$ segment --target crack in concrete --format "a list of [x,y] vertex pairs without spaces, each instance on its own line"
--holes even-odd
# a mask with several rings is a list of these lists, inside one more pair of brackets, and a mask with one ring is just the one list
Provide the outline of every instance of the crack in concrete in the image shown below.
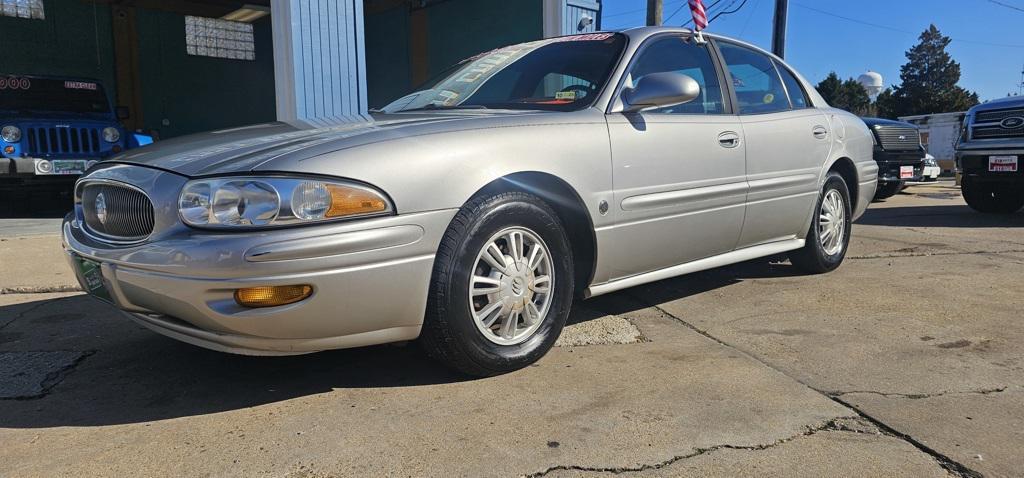
[[7,397],[0,397],[0,401],[20,401],[35,400],[44,398],[60,383],[66,378],[68,374],[88,357],[96,353],[96,350],[85,350],[87,351],[75,352],[80,354],[75,359],[66,365],[46,375],[41,382],[40,392],[32,395],[27,395]]
[[835,431],[855,433],[864,433],[844,424],[844,420],[858,420],[856,416],[834,418],[816,426],[808,426],[802,433],[779,439],[768,444],[750,445],[738,445],[724,444],[705,447],[694,448],[692,453],[674,456],[666,460],[652,464],[645,464],[634,467],[592,467],[580,465],[558,465],[550,467],[542,471],[522,476],[526,478],[539,478],[555,471],[577,471],[619,474],[624,473],[639,472],[664,468],[680,461],[699,456],[723,449],[757,451],[769,449],[802,437],[810,436],[822,431]]
[[28,286],[8,287],[0,288],[0,295],[31,294],[52,293],[75,292],[82,292],[81,286],[61,285],[59,286]]
[[871,394],[878,395],[889,398],[922,399],[938,397],[949,395],[970,394],[987,395],[1006,391],[1008,387],[1004,386],[999,388],[959,391],[945,391],[933,393],[923,393],[913,394],[893,392],[884,392],[869,390],[837,391],[828,392],[824,391],[820,391],[832,398],[853,394]]
[[985,255],[996,254],[1019,253],[1024,253],[1024,249],[1019,250],[991,251],[961,251],[933,252],[911,253],[874,254],[859,256],[847,256],[847,259],[859,260],[872,259],[897,258],[914,257],[946,256],[969,255]]
[[[840,396],[830,395],[828,391],[821,390],[789,374],[756,355],[741,348],[730,344],[691,324],[685,320],[670,313],[657,304],[650,306],[662,314],[674,320],[697,333],[721,345],[736,351],[801,384],[819,393],[833,401],[849,409],[865,420],[876,426],[884,433],[904,441],[930,456],[946,471],[956,477],[983,478],[983,475],[948,456],[924,444],[907,434],[900,432],[841,398]],[[650,303],[632,293],[627,292],[628,297],[642,304]]]
[[30,306],[26,309],[16,315],[11,319],[7,322],[0,324],[0,330],[1,330],[21,319],[25,317],[26,315],[54,302],[61,300],[63,298],[57,298],[57,299],[42,301],[34,305]]

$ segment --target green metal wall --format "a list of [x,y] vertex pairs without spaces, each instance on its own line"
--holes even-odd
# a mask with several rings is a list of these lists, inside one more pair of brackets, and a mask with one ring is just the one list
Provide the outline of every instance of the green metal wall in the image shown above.
[[[434,3],[427,7],[427,62],[430,75],[435,75],[459,61],[480,52],[506,45],[543,38],[543,0],[447,0]],[[365,13],[366,58],[368,102],[371,107],[380,107],[410,91],[413,86],[409,55],[410,51],[410,10],[404,6],[377,13]]]
[[113,97],[115,85],[111,15],[107,6],[67,0],[61,1],[46,0],[44,4],[45,20],[25,19],[0,16],[0,42],[3,46],[0,61],[0,74],[22,74],[83,77],[99,80]]
[[186,55],[183,15],[171,13],[139,9],[136,14],[139,40],[139,70],[142,93],[144,130],[158,130],[161,138],[165,138],[198,132],[276,120],[271,22],[266,17],[254,23],[256,61],[235,60]]

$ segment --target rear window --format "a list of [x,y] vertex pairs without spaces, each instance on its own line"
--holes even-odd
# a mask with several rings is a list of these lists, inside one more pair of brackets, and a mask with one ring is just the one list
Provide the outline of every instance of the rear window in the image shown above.
[[728,67],[741,114],[755,114],[768,113],[789,110],[790,106],[782,81],[771,59],[763,54],[750,49],[733,44],[724,42],[720,44],[720,49]]
[[810,104],[802,87],[794,74],[783,65],[775,62],[777,68],[782,78],[794,109],[809,108]]
[[0,109],[26,113],[39,112],[97,113],[110,113],[110,107],[104,89],[99,83],[91,81],[9,76],[0,76]]

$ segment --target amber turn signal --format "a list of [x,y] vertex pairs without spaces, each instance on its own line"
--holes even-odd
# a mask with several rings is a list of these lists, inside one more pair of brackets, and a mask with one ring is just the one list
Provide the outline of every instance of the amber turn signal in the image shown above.
[[324,216],[329,218],[385,212],[388,206],[384,199],[371,191],[329,184],[325,185],[331,197],[331,206]]
[[313,290],[310,285],[288,285],[284,286],[265,286],[237,289],[234,293],[235,300],[239,305],[252,308],[271,307],[285,305],[297,302],[307,298],[311,295]]

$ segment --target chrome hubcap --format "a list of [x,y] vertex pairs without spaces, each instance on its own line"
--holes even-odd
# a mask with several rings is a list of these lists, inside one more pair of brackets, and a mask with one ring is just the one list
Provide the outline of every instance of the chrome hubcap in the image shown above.
[[549,250],[543,240],[529,229],[513,227],[498,232],[489,239],[478,254],[470,281],[470,311],[479,330],[489,341],[502,345],[514,345],[527,340],[540,326],[547,316],[551,303],[551,292],[554,285],[554,277]]
[[846,230],[846,211],[843,198],[839,192],[834,189],[830,189],[823,199],[819,215],[819,239],[825,253],[831,256],[840,252],[844,246],[844,241]]

